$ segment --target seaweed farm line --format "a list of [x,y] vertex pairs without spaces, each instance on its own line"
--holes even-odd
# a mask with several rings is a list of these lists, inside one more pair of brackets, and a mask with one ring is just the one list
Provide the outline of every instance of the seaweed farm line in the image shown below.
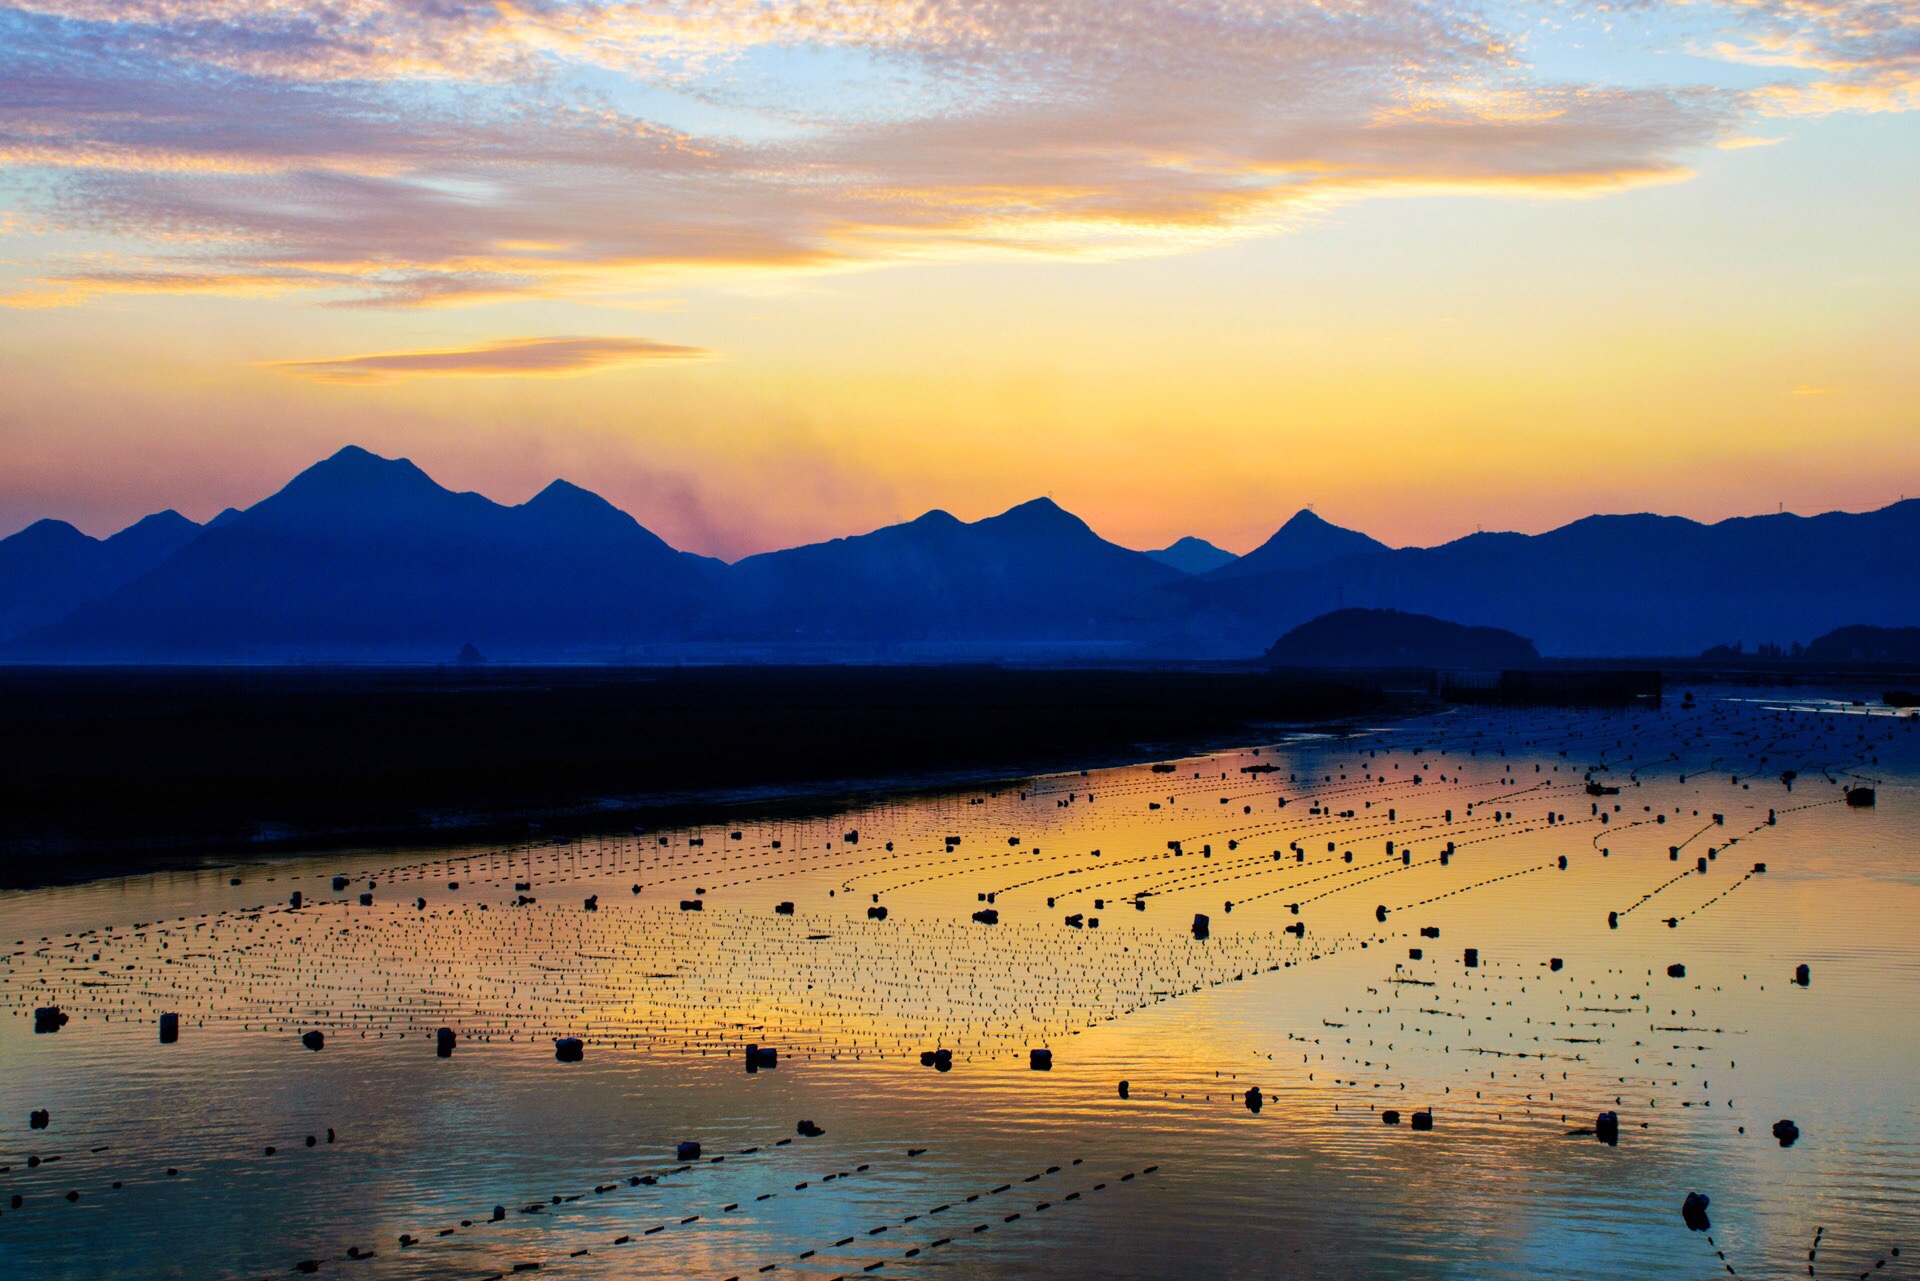
[[1871,700],[1807,700],[1787,691],[1713,689],[1626,711],[1479,708],[1179,760],[1038,777],[990,791],[892,796],[832,815],[401,853],[367,850],[0,894],[0,1274],[9,1277],[747,1277],[1920,1277],[1920,724]]

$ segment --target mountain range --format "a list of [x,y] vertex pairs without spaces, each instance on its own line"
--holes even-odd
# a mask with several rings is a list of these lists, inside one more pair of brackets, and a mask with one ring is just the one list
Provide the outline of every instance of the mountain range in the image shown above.
[[1729,641],[1807,639],[1842,625],[1910,626],[1920,622],[1920,499],[1861,514],[1774,515],[1706,523],[1649,515],[1594,516],[1539,535],[1477,534],[1432,548],[1396,548],[1300,511],[1258,548],[1239,558],[1192,537],[1151,553],[1119,547],[1046,498],[970,523],[941,511],[867,533],[725,562],[676,550],[604,499],[561,480],[516,507],[445,489],[409,462],[350,447],[307,469],[268,499],[200,525],[166,511],[99,541],[60,521],[41,521],[0,542],[0,659],[16,661],[449,661],[469,643],[496,660],[759,659],[1065,656],[1250,658],[1291,628],[1340,608],[1394,609],[1527,635],[1548,655],[1680,655]]

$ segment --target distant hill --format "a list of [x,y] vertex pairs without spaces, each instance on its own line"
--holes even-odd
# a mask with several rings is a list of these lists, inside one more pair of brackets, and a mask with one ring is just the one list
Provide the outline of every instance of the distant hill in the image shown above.
[[407,460],[388,460],[351,446],[301,473],[275,496],[212,526],[150,572],[9,647],[17,656],[123,660],[209,659],[448,658],[472,642],[492,653],[560,653],[570,648],[685,635],[712,604],[725,568],[720,562],[678,552],[596,495],[559,481],[515,508],[442,488]]
[[1037,499],[971,524],[936,510],[907,523],[852,537],[744,558],[731,568],[728,638],[895,643],[929,641],[1109,642],[1125,639],[1117,620],[1125,605],[1155,586],[1186,577],[1181,571],[1100,538],[1081,520],[1046,499]]
[[106,594],[157,566],[197,535],[201,526],[170,510],[154,514],[103,540],[90,537],[65,521],[42,520],[0,542],[0,642],[59,620],[84,602]]
[[350,447],[302,472],[272,497],[199,526],[166,511],[102,541],[48,520],[0,542],[0,659],[39,661],[450,661],[468,645],[496,662],[643,657],[769,661],[1102,656],[1247,659],[1299,625],[1348,608],[1471,620],[1529,638],[1547,655],[1654,658],[1696,653],[1729,637],[1798,638],[1842,628],[1829,643],[1855,653],[1896,642],[1873,631],[1920,627],[1920,498],[1871,512],[1760,516],[1710,524],[1653,515],[1594,516],[1542,534],[1480,533],[1432,548],[1394,548],[1301,511],[1253,553],[1195,573],[1200,557],[1226,555],[1195,538],[1151,554],[1119,547],[1044,498],[971,523],[940,511],[865,534],[749,557],[733,565],[676,550],[599,496],[561,480],[518,507],[444,489],[413,464]]
[[1303,666],[1512,668],[1538,661],[1539,656],[1532,642],[1512,632],[1490,627],[1463,625],[1428,616],[1387,609],[1350,608],[1328,613],[1290,630],[1267,651],[1268,660],[1277,665]]
[[1234,554],[1197,537],[1185,536],[1165,548],[1144,552],[1149,558],[1191,575],[1202,574],[1221,567],[1238,559]]
[[1920,626],[1891,628],[1860,625],[1851,625],[1838,628],[1817,638],[1807,645],[1800,656],[1804,661],[1837,664],[1860,663],[1920,663]]
[[1247,577],[1266,574],[1300,572],[1343,558],[1389,552],[1388,546],[1365,534],[1329,523],[1309,510],[1302,510],[1292,517],[1261,546],[1214,571],[1214,579]]
[[1255,552],[1219,572],[1174,583],[1142,604],[1135,624],[1149,645],[1158,651],[1227,656],[1258,652],[1274,635],[1342,606],[1388,608],[1439,616],[1470,617],[1531,637],[1545,654],[1591,656],[1665,656],[1695,654],[1729,636],[1802,636],[1854,622],[1889,627],[1920,624],[1920,500],[1909,500],[1873,512],[1741,517],[1711,524],[1651,515],[1594,516],[1536,536],[1513,533],[1480,533],[1433,548],[1407,548],[1340,557],[1307,570],[1247,573]]

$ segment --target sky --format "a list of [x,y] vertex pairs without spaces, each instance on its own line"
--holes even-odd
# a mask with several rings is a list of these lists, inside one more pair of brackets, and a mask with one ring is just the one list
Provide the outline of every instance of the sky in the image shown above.
[[869,529],[940,507],[972,520],[1046,493],[1117,542],[1146,549],[1192,534],[1244,552],[1302,506],[1395,544],[1430,544],[1485,528],[1536,532],[1594,512],[1654,511],[1695,517],[1876,507],[1920,491],[1920,12],[1909,0],[1627,0],[1615,4],[1343,0],[0,0],[0,534],[52,515],[101,536],[162,507],[199,519],[258,500],[345,443],[412,459],[446,485],[522,502],[558,475],[603,494],[677,546],[726,558]]

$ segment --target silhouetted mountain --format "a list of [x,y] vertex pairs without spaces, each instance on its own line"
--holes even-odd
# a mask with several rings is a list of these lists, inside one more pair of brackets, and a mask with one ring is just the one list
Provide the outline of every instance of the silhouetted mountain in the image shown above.
[[750,645],[730,658],[883,657],[889,645],[977,657],[1033,651],[1248,658],[1297,625],[1349,606],[1476,620],[1529,637],[1550,655],[1687,655],[1733,636],[1787,642],[1846,625],[1891,628],[1920,625],[1920,499],[1868,513],[1742,518],[1711,525],[1648,515],[1591,517],[1541,535],[1479,534],[1437,547],[1393,549],[1300,512],[1257,551],[1197,576],[1107,541],[1050,501],[1037,500],[971,524],[939,511],[864,535],[747,558],[734,566],[677,551],[598,496],[559,480],[519,507],[442,488],[412,464],[349,448],[300,474],[272,498],[199,527],[167,512],[101,542],[49,520],[0,542],[0,655],[44,660],[449,659],[468,645],[498,660],[611,657],[636,645]]
[[613,646],[685,635],[716,596],[724,565],[677,551],[597,496],[559,480],[517,508],[442,488],[407,460],[386,460],[353,446],[301,473],[280,492],[200,535],[156,569],[12,647],[23,655],[113,659],[446,658],[470,642],[506,654]]
[[1180,571],[1100,538],[1082,521],[1046,499],[1036,499],[997,516],[966,524],[942,510],[867,534],[747,558],[733,565],[732,636],[761,639],[883,642],[1098,642],[1124,639],[1117,620],[1122,607],[1151,587],[1185,577]]
[[1387,609],[1352,608],[1335,611],[1293,628],[1267,651],[1267,658],[1276,665],[1354,667],[1510,668],[1534,662],[1540,658],[1532,642],[1510,631],[1489,627],[1463,625],[1428,616]]
[[1234,575],[1254,554],[1215,574],[1170,585],[1143,604],[1138,626],[1160,650],[1230,655],[1252,653],[1270,637],[1334,608],[1361,606],[1473,617],[1532,637],[1545,654],[1597,656],[1693,654],[1729,636],[1796,637],[1859,621],[1887,627],[1920,623],[1920,500],[1910,500],[1873,512],[1736,518],[1712,524],[1648,515],[1594,516],[1537,536],[1508,533],[1473,535],[1432,549],[1411,548],[1344,557],[1303,572]]
[[1302,510],[1289,519],[1273,536],[1259,547],[1214,571],[1212,576],[1220,578],[1303,571],[1343,557],[1390,551],[1386,545],[1362,533],[1331,524],[1308,510]]
[[1154,560],[1192,575],[1202,574],[1221,567],[1238,559],[1234,554],[1197,537],[1185,536],[1165,548],[1143,553]]
[[1815,639],[1806,646],[1800,657],[1809,662],[1842,664],[1857,663],[1920,663],[1920,626],[1892,627],[1851,625],[1838,628]]
[[171,510],[151,515],[106,539],[94,539],[64,521],[42,520],[0,542],[0,642],[63,618],[82,602],[101,596],[155,567],[200,533],[200,526]]

